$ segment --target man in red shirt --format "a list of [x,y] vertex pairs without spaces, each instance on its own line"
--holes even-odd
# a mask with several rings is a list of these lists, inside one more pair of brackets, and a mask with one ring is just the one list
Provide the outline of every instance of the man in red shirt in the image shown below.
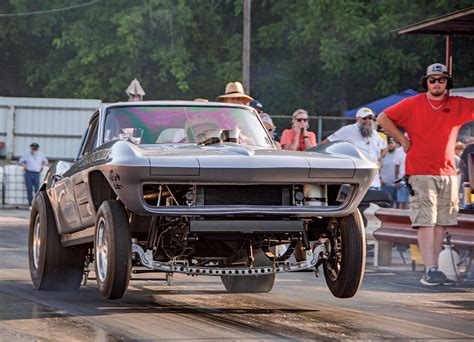
[[[428,91],[406,99],[387,109],[377,117],[377,121],[386,131],[400,143],[407,154],[406,163],[406,173],[409,177],[409,182],[415,194],[409,197],[412,212],[411,219],[413,228],[418,229],[418,242],[425,266],[426,272],[421,280],[422,284],[428,286],[453,284],[438,268],[438,256],[442,249],[442,244],[446,226],[452,226],[457,224],[457,216],[459,208],[458,191],[459,187],[457,183],[454,155],[456,139],[461,126],[474,119],[474,100],[456,96],[449,96],[447,90],[452,87],[452,79],[444,65],[437,63],[429,66],[422,80],[422,84]],[[397,128],[402,127],[407,133],[408,138]]]

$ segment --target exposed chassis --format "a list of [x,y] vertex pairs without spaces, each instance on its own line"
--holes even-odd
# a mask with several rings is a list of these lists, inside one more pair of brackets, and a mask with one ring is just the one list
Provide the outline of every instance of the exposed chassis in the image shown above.
[[284,273],[313,269],[318,276],[318,267],[327,257],[327,247],[326,249],[327,240],[318,244],[314,251],[307,251],[305,261],[296,262],[292,263],[288,261],[279,261],[267,266],[247,267],[191,266],[187,261],[181,260],[177,261],[161,262],[153,260],[153,250],[144,251],[137,243],[132,242],[132,252],[138,256],[142,265],[150,269],[157,271],[175,273],[181,273],[189,275],[219,276],[223,275],[242,276]]

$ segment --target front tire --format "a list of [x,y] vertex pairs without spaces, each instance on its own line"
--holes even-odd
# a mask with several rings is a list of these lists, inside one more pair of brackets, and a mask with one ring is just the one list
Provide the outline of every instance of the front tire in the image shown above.
[[102,294],[109,299],[118,299],[122,297],[127,289],[130,277],[131,269],[131,236],[126,212],[121,202],[108,200],[103,202],[98,211],[97,215],[94,248],[94,261],[97,283]]
[[[222,282],[227,292],[232,293],[267,293],[271,291],[273,287],[275,278],[275,274],[267,274],[265,275],[234,276],[221,276]],[[270,261],[265,255],[261,249],[257,249],[254,254],[255,258],[254,263],[255,266],[264,266],[269,265]],[[233,261],[247,261],[247,253],[242,253]]]
[[66,248],[61,245],[61,238],[58,233],[56,224],[50,202],[45,191],[40,191],[33,201],[30,220],[28,245],[30,273],[34,288],[41,290],[77,291],[80,286],[83,273],[86,249],[82,248],[72,247]]
[[355,212],[348,216],[340,218],[334,218],[329,221],[326,233],[329,239],[330,250],[329,251],[329,260],[323,264],[326,283],[334,296],[340,298],[349,298],[354,296],[363,280],[365,269],[365,257],[366,247],[364,225],[360,213],[357,209]]

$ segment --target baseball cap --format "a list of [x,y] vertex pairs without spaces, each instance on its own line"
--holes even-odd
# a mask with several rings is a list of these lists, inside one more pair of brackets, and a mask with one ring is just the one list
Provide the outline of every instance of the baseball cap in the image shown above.
[[252,107],[258,111],[263,111],[263,106],[261,102],[257,100],[253,100],[251,101],[246,105],[248,105]]
[[260,115],[260,117],[263,122],[264,123],[268,124],[270,127],[275,128],[277,128],[276,127],[273,122],[269,114],[264,113]]
[[30,146],[30,147],[35,148],[39,148],[39,144],[35,143],[31,143]]
[[447,68],[445,65],[439,63],[435,63],[427,67],[426,74],[426,76],[437,75],[442,75],[449,76]]
[[356,113],[356,117],[364,118],[371,115],[375,117],[376,117],[376,115],[372,110],[372,109],[365,107],[361,107]]

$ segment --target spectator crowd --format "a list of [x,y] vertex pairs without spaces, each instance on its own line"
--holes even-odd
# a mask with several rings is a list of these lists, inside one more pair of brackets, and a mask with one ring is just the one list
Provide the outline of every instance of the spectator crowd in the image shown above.
[[[405,169],[406,153],[403,147],[376,122],[377,114],[370,108],[362,107],[356,112],[355,122],[344,126],[318,142],[316,132],[309,127],[310,115],[305,109],[296,109],[291,116],[290,127],[282,130],[280,136],[277,132],[276,127],[270,115],[264,111],[263,103],[246,94],[243,85],[239,82],[229,82],[226,86],[224,95],[217,96],[216,100],[221,102],[247,104],[257,111],[265,127],[273,138],[278,148],[285,150],[300,151],[306,151],[320,144],[324,144],[335,141],[347,141],[354,145],[370,160],[379,166],[378,172],[371,185],[371,189],[384,191],[390,194],[392,208],[409,209],[409,190],[405,175]],[[455,147],[455,162],[460,194],[462,191],[462,183],[468,180],[467,171],[467,154],[474,151],[474,138],[472,137],[464,141],[457,141]],[[409,137],[405,132],[405,137]]]

